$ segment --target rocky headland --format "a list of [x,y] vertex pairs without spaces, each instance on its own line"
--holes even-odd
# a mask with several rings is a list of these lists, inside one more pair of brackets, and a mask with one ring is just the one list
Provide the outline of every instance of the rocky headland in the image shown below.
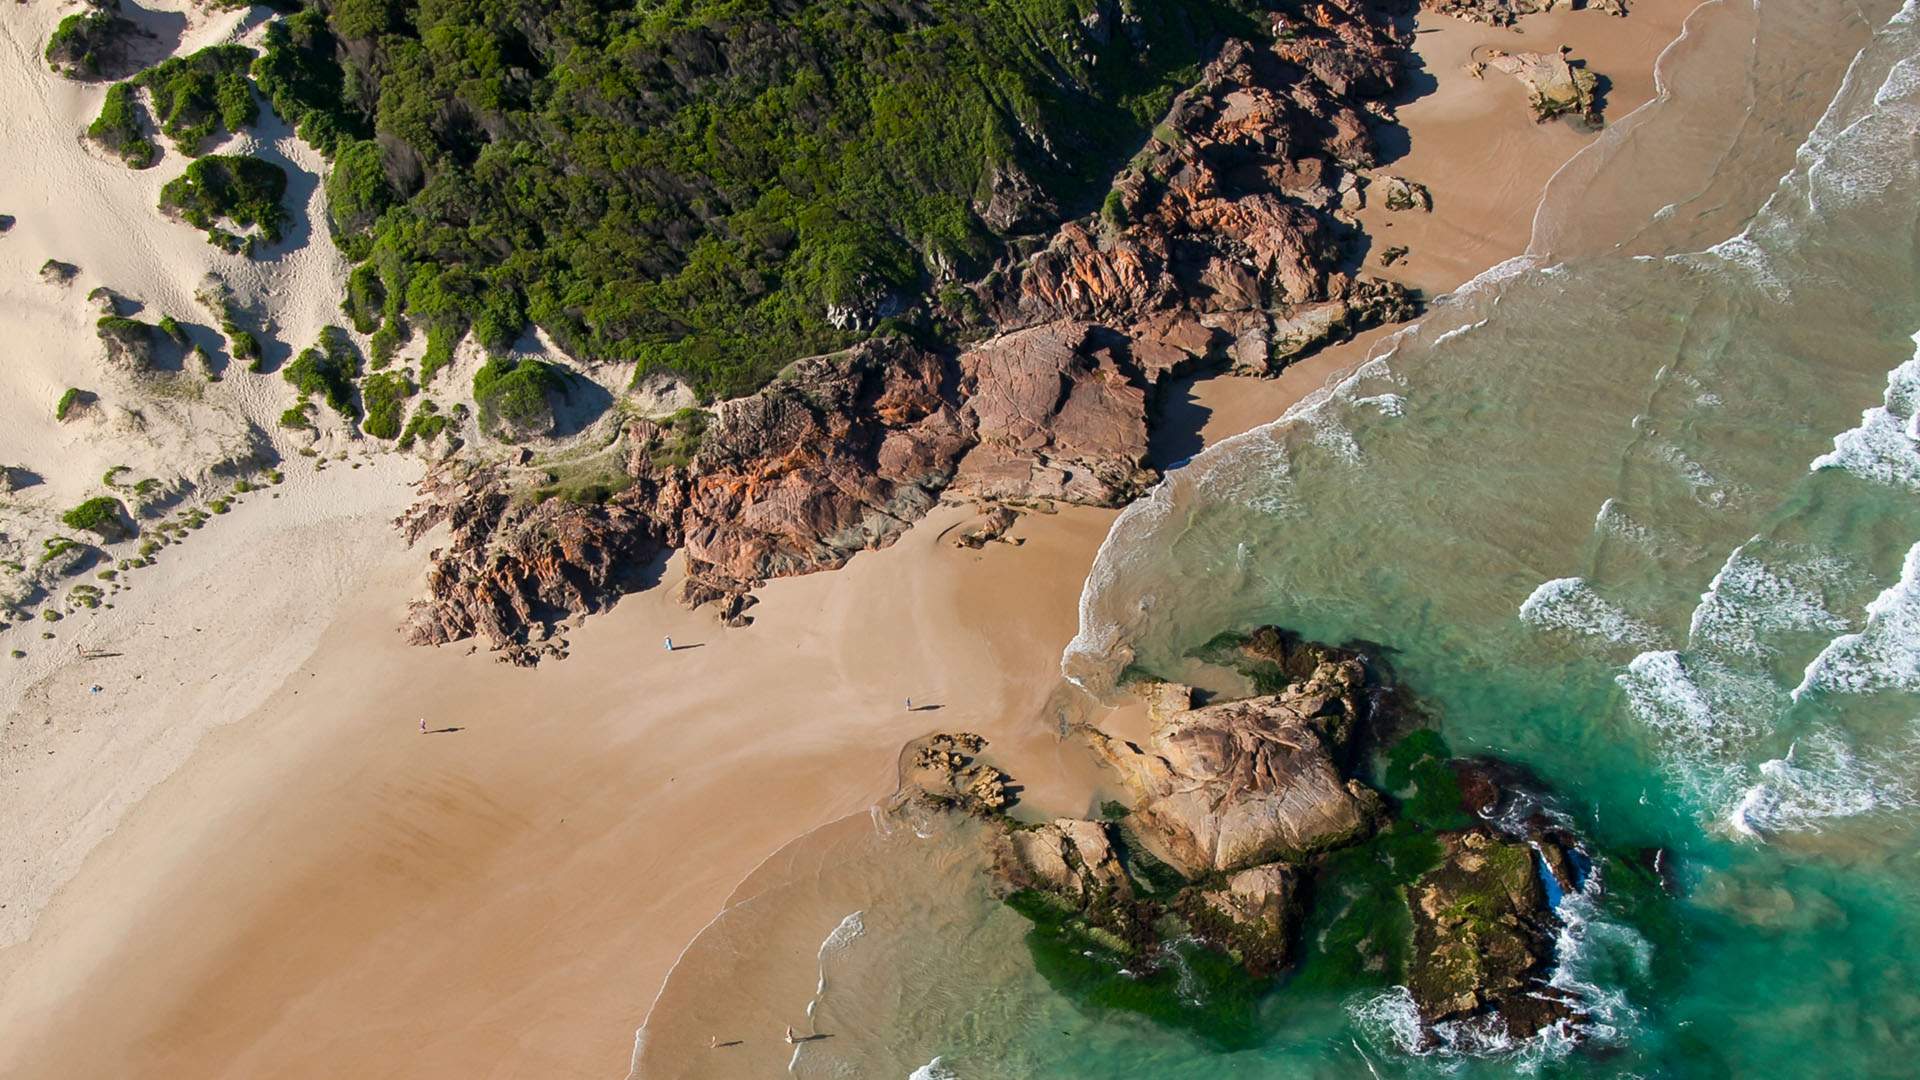
[[[1063,221],[1047,193],[1008,179],[980,213],[1007,231],[1009,255],[974,282],[933,290],[895,318],[920,319],[935,332],[876,337],[848,351],[794,362],[771,384],[749,396],[669,413],[630,408],[590,464],[454,453],[432,467],[401,527],[414,539],[444,520],[453,528],[433,553],[427,595],[412,605],[405,631],[414,643],[439,644],[477,636],[516,664],[564,651],[551,639],[564,618],[600,610],[646,579],[641,570],[670,550],[686,554],[685,603],[712,603],[723,622],[744,624],[754,588],[771,578],[837,568],[859,551],[887,545],[941,500],[975,502],[989,521],[968,543],[1003,535],[1016,511],[1059,503],[1119,507],[1158,481],[1147,452],[1163,386],[1191,372],[1272,375],[1320,347],[1417,312],[1417,295],[1360,270],[1366,243],[1354,214],[1376,199],[1389,209],[1431,210],[1432,197],[1418,180],[1383,172],[1377,139],[1406,83],[1412,33],[1406,10],[1355,0],[1332,0],[1269,15],[1261,40],[1226,40],[1116,177],[1099,211]],[[1558,55],[1500,55],[1486,62],[1528,83],[1537,115],[1595,115],[1594,76]],[[1495,25],[1545,7],[1501,3],[1426,6]],[[878,323],[879,311],[856,314],[859,325]]]
[[[1235,966],[1219,979],[1263,981],[1278,974],[1357,987],[1405,986],[1429,1041],[1471,1030],[1484,1044],[1526,1039],[1549,1029],[1577,1040],[1585,1020],[1579,999],[1553,983],[1565,898],[1603,895],[1595,857],[1544,797],[1537,781],[1493,759],[1454,759],[1435,731],[1424,727],[1365,652],[1305,642],[1274,628],[1216,639],[1205,655],[1239,670],[1258,694],[1199,705],[1192,687],[1148,680],[1134,686],[1146,700],[1150,730],[1144,746],[1090,729],[1085,734],[1128,792],[1126,802],[1106,804],[1101,818],[1024,822],[1011,815],[1013,780],[982,759],[985,745],[976,735],[935,735],[908,746],[894,810],[915,805],[987,819],[994,877],[1001,896],[1036,923],[1037,948],[1059,941],[1141,979],[1170,964],[1190,973],[1206,969],[1179,951],[1196,940]],[[1129,1006],[1156,1015],[1156,1005],[1128,996]]]
[[943,291],[935,306],[971,340],[958,346],[882,337],[843,353],[797,362],[764,390],[687,417],[635,417],[620,425],[590,499],[539,498],[545,468],[454,457],[433,468],[402,527],[413,537],[444,521],[453,528],[434,555],[427,597],[415,604],[406,625],[411,641],[434,644],[480,635],[512,661],[531,662],[559,619],[600,609],[632,584],[632,568],[671,548],[687,554],[686,602],[718,601],[721,618],[738,623],[754,586],[770,578],[838,567],[857,551],[888,544],[941,498],[969,498],[992,508],[1055,502],[1115,507],[1158,479],[1146,456],[1156,390],[1170,377],[1201,367],[1270,375],[1312,348],[1414,312],[1417,299],[1397,285],[1359,275],[1350,212],[1363,204],[1369,175],[1378,163],[1374,126],[1391,121],[1410,35],[1401,22],[1358,0],[1340,0],[1273,17],[1269,42],[1227,41],[1118,178],[1101,212],[1065,223],[967,288]]

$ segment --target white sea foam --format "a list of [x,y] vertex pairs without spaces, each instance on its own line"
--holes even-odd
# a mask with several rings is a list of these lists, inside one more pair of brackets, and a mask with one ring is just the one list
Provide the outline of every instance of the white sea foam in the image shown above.
[[1742,675],[1699,658],[1683,659],[1679,652],[1666,650],[1641,653],[1629,663],[1628,670],[1615,678],[1636,717],[1659,734],[1680,761],[1725,760],[1732,749],[1746,743],[1756,732],[1756,720],[1771,714],[1771,684],[1760,678]]
[[1837,631],[1846,628],[1846,622],[1827,609],[1820,588],[1821,582],[1840,575],[1845,569],[1836,559],[1820,557],[1774,566],[1749,550],[1762,542],[1758,538],[1735,549],[1709,584],[1689,622],[1690,649],[1724,656],[1765,657],[1774,651],[1764,639],[1771,634],[1795,631]]
[[1907,552],[1899,579],[1866,606],[1866,625],[1861,631],[1836,637],[1807,665],[1801,682],[1791,693],[1796,701],[1812,689],[1832,693],[1873,693],[1887,690],[1920,691],[1920,544],[1916,544]]
[[1357,404],[1372,405],[1382,416],[1397,417],[1404,416],[1406,411],[1406,397],[1396,393],[1384,393],[1355,399]]
[[1568,577],[1547,581],[1536,587],[1519,608],[1519,618],[1541,628],[1564,630],[1648,649],[1658,645],[1659,636],[1656,631],[1605,599],[1582,578]]
[[1471,323],[1445,331],[1436,337],[1431,344],[1431,348],[1439,348],[1448,342],[1487,325],[1489,320],[1483,318]]
[[[1920,447],[1913,432],[1920,423],[1920,348],[1914,357],[1890,371],[1882,405],[1864,411],[1859,425],[1835,437],[1833,450],[1813,460],[1809,470],[1839,469],[1868,480],[1920,492]],[[1920,346],[1920,334],[1915,335],[1916,346]]]
[[936,1056],[926,1064],[916,1069],[908,1076],[907,1080],[960,1080],[959,1074],[945,1064],[941,1057]]
[[1795,741],[1785,756],[1765,761],[1758,769],[1759,781],[1747,789],[1728,816],[1728,825],[1736,832],[1753,838],[1788,831],[1818,831],[1830,820],[1910,808],[1916,802],[1912,787],[1899,773],[1897,761],[1861,758],[1838,731],[1824,727]]

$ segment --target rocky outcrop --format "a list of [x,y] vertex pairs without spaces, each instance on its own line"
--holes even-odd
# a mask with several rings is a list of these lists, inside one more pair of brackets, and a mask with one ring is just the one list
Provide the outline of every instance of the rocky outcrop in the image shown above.
[[437,644],[479,633],[518,659],[525,643],[558,618],[600,610],[617,596],[628,575],[668,547],[684,551],[690,578],[681,596],[692,603],[717,601],[737,619],[746,591],[770,577],[837,567],[856,551],[889,543],[931,506],[973,439],[960,421],[949,365],[939,357],[892,341],[875,341],[843,354],[801,361],[787,378],[759,394],[721,404],[686,462],[674,459],[677,433],[659,421],[634,419],[624,433],[616,480],[621,488],[599,502],[531,501],[513,493],[526,488],[508,468],[451,460],[436,466],[421,484],[421,501],[398,522],[412,541],[443,521],[452,526],[451,542],[433,553],[428,598],[413,604],[406,630],[411,641]]
[[1008,829],[995,839],[997,878],[1015,888],[1039,889],[1069,899],[1078,906],[1103,905],[1132,899],[1132,884],[1115,851],[1105,823],[1095,821],[1061,818],[1041,825]]
[[1266,374],[1328,338],[1286,327],[1305,312],[1322,307],[1317,324],[1347,331],[1411,314],[1412,300],[1395,284],[1359,280],[1341,268],[1347,260],[1347,228],[1337,220],[1352,173],[1377,161],[1370,129],[1401,77],[1398,30],[1372,20],[1362,6],[1316,4],[1305,17],[1274,16],[1277,41],[1266,47],[1230,41],[1195,86],[1177,97],[1155,138],[1117,181],[1100,227],[1078,222],[1060,228],[1046,248],[988,281],[981,289],[989,313],[1004,327],[1067,319],[1096,321],[1132,341],[1147,374],[1196,358],[1226,357],[1237,370]]
[[1192,709],[1186,688],[1161,686],[1150,713],[1152,726],[1147,748],[1095,733],[1096,747],[1119,772],[1135,799],[1135,816],[1140,826],[1158,841],[1168,861],[1190,875],[1233,871],[1280,859],[1298,860],[1365,835],[1379,809],[1379,798],[1363,784],[1344,776],[1336,761],[1358,717],[1364,713],[1364,669],[1356,658],[1321,663],[1307,678],[1275,694]]
[[[1271,375],[1301,354],[1415,310],[1401,285],[1355,276],[1356,246],[1345,208],[1359,198],[1359,173],[1377,162],[1370,126],[1392,115],[1384,100],[1401,82],[1406,31],[1359,0],[1326,0],[1295,14],[1273,14],[1268,44],[1227,41],[1116,182],[1102,214],[1068,223],[961,294],[994,334],[966,350],[931,351],[894,340],[872,340],[846,353],[803,360],[761,392],[718,405],[697,437],[670,420],[634,419],[625,428],[617,463],[581,504],[528,503],[524,491],[552,491],[536,470],[443,463],[427,481],[406,527],[459,518],[453,542],[436,552],[428,597],[412,609],[409,637],[435,643],[479,632],[517,656],[557,618],[603,608],[625,577],[614,563],[676,547],[686,554],[685,603],[716,602],[725,621],[745,623],[749,592],[769,578],[836,568],[858,551],[887,545],[944,495],[995,503],[1124,504],[1158,479],[1147,458],[1150,402],[1163,380],[1203,363]],[[991,177],[979,208],[996,230],[1014,234],[1056,218],[1060,210],[1026,173],[1009,164]],[[592,562],[575,568],[564,561],[576,549]]]
[[[1150,727],[1149,750],[1087,731],[1127,781],[1133,805],[1105,803],[1102,821],[1061,818],[1025,825],[954,799],[981,746],[976,737],[940,735],[911,744],[903,755],[903,789],[894,804],[969,810],[983,819],[997,894],[1034,925],[1036,955],[1063,953],[1092,959],[1056,984],[1072,995],[1110,971],[1115,983],[1092,992],[1094,1000],[1164,1019],[1172,1007],[1155,993],[1202,994],[1198,980],[1218,980],[1223,967],[1181,953],[1196,941],[1228,955],[1256,979],[1294,968],[1313,985],[1404,986],[1418,1013],[1422,1039],[1503,1048],[1547,1030],[1574,1041],[1585,1035],[1581,999],[1552,985],[1564,896],[1600,893],[1591,857],[1531,776],[1497,759],[1453,759],[1437,731],[1418,727],[1384,746],[1378,776],[1394,805],[1341,774],[1344,744],[1373,743],[1391,729],[1404,698],[1354,650],[1321,645],[1269,627],[1213,639],[1194,658],[1233,670],[1273,693],[1195,708],[1192,689],[1165,681],[1141,685]],[[1301,925],[1311,910],[1317,931],[1302,936]]]
[[1600,125],[1601,118],[1597,95],[1599,78],[1583,66],[1572,61],[1564,52],[1556,54],[1532,52],[1509,53],[1495,49],[1484,52],[1476,63],[1484,63],[1486,68],[1513,76],[1526,88],[1530,107],[1537,122],[1543,122],[1565,115],[1576,117],[1591,125]]
[[912,800],[938,810],[957,810],[983,818],[1005,813],[1015,801],[1008,777],[997,768],[978,759],[987,742],[979,734],[964,733],[937,733],[909,743],[902,754],[899,787],[894,802],[896,807]]
[[996,338],[965,353],[960,360],[967,396],[962,415],[977,443],[962,461],[953,486],[954,492],[984,499],[1057,499],[1080,504],[1115,505],[1128,501],[1158,478],[1148,467],[1145,391],[1125,350],[1127,341],[1087,323],[1064,320]]
[[431,471],[421,484],[423,498],[398,522],[410,544],[441,523],[449,527],[448,545],[431,552],[427,599],[412,603],[403,629],[411,643],[440,644],[477,635],[487,637],[509,662],[524,664],[538,659],[540,632],[565,616],[599,610],[618,596],[620,579],[660,551],[663,539],[651,521],[625,505],[584,506],[563,500],[535,502],[510,496],[500,468],[451,463]]
[[1432,211],[1432,202],[1430,193],[1424,185],[1399,176],[1387,174],[1378,176],[1374,180],[1386,209],[1390,211],[1402,211],[1411,210]]
[[1426,1024],[1497,1017],[1511,1037],[1526,1038],[1576,1015],[1567,997],[1544,982],[1553,960],[1556,921],[1535,866],[1533,849],[1523,841],[1501,837],[1482,828],[1442,836],[1444,855],[1441,864],[1418,879],[1409,895],[1414,924],[1414,946],[1407,985]]

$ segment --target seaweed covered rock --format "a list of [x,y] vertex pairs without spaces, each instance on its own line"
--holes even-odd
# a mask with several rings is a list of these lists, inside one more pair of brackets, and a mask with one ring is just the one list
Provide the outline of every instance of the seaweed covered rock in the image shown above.
[[1177,906],[1200,939],[1236,958],[1254,975],[1265,976],[1281,971],[1290,961],[1301,899],[1302,873],[1284,863],[1271,863],[1233,873],[1218,887],[1189,890]]
[[1136,819],[1162,845],[1170,862],[1191,875],[1236,870],[1280,859],[1297,860],[1365,835],[1379,808],[1379,798],[1365,785],[1342,774],[1338,761],[1357,717],[1364,715],[1365,671],[1358,659],[1322,662],[1307,678],[1274,694],[1194,708],[1177,708],[1183,688],[1161,689],[1162,707],[1154,710],[1148,748],[1094,733],[1096,746],[1134,793]]
[[1412,885],[1409,898],[1414,921],[1414,946],[1407,984],[1424,1022],[1469,1021],[1497,1016],[1509,1035],[1523,1039],[1577,1015],[1566,995],[1544,983],[1553,960],[1556,921],[1535,865],[1533,849],[1522,840],[1501,837],[1483,828],[1443,835],[1444,860]]
[[1069,899],[1081,906],[1131,901],[1133,889],[1103,822],[1062,818],[1041,825],[1006,830],[997,837],[995,852],[999,878],[1017,888],[1040,889]]

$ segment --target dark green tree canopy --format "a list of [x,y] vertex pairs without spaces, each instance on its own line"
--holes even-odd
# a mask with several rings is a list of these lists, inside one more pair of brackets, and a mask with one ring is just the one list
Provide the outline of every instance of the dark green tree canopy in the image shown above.
[[334,159],[329,216],[348,255],[378,268],[390,340],[421,323],[444,349],[469,329],[497,351],[535,322],[573,353],[680,371],[710,396],[752,390],[794,357],[850,343],[946,282],[984,273],[1012,237],[1096,207],[1111,178],[1222,35],[1258,33],[1257,0],[627,0],[334,0],[311,5],[274,26],[254,76],[277,110]]

